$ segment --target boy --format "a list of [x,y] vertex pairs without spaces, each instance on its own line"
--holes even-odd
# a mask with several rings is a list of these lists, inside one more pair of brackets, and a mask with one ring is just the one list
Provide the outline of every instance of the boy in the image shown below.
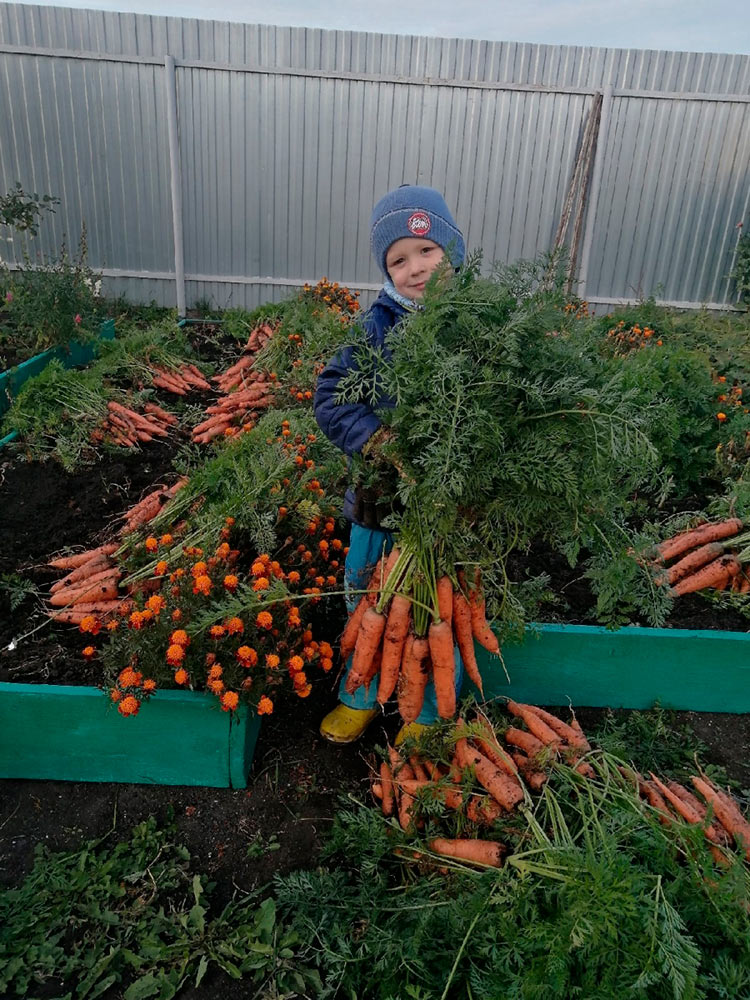
[[[371,219],[371,249],[385,277],[384,287],[361,321],[370,345],[384,347],[385,336],[410,312],[419,309],[427,281],[449,252],[453,267],[462,265],[465,251],[464,240],[441,194],[432,188],[404,184],[384,196],[374,207]],[[355,364],[353,348],[346,348],[329,363],[318,379],[314,402],[315,417],[325,435],[349,456],[360,453],[367,457],[374,457],[385,432],[374,409],[366,402],[336,404],[335,398],[339,382]],[[348,610],[351,614],[361,595],[353,592],[364,590],[379,556],[393,546],[391,534],[380,527],[380,511],[375,490],[347,490],[343,512],[351,522],[351,535],[345,570]],[[324,718],[319,732],[332,742],[347,743],[357,739],[376,715],[376,683],[370,684],[368,692],[361,686],[353,696],[345,692],[346,677],[351,667],[350,659],[339,688],[340,704]],[[414,734],[437,718],[433,682],[429,682],[422,711],[416,722],[404,727],[397,738],[399,743],[407,732]],[[457,682],[460,686],[462,670],[457,656]],[[380,407],[394,405],[390,399],[380,399]]]

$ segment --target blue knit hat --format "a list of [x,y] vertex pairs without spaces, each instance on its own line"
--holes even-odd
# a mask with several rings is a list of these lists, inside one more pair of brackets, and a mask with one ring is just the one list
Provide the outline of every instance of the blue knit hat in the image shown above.
[[464,239],[453,218],[442,195],[433,188],[405,184],[387,194],[376,204],[371,217],[371,249],[384,274],[388,275],[385,261],[388,248],[399,239],[411,237],[430,239],[444,249],[450,249],[452,263],[456,268],[463,263],[465,252]]

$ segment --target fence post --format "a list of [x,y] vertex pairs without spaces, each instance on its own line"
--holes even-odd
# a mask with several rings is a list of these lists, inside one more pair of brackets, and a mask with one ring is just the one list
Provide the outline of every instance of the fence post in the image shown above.
[[592,245],[603,170],[603,164],[613,97],[613,86],[609,85],[604,88],[598,134],[596,145],[590,195],[581,255],[580,276],[578,283],[578,294],[581,299],[586,299],[586,294],[589,264]]
[[184,318],[186,311],[182,198],[181,162],[180,157],[175,59],[168,54],[165,58],[165,80],[167,104],[168,132],[173,229],[177,310],[179,318]]

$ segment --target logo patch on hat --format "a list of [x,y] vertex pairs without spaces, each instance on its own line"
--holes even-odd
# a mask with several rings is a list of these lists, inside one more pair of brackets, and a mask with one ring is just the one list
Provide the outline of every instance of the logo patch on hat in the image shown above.
[[418,211],[411,215],[406,224],[409,231],[416,237],[426,237],[431,228],[431,221],[426,212]]

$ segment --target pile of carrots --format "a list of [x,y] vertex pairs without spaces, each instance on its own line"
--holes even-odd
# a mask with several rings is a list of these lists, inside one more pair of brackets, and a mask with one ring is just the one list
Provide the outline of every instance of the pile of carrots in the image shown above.
[[177,423],[177,418],[153,403],[146,403],[144,407],[145,413],[140,413],[111,399],[107,405],[108,415],[94,434],[94,439],[107,440],[124,447],[135,447],[140,443],[147,443],[156,437],[167,438],[170,427]]
[[168,369],[153,364],[149,366],[152,375],[152,384],[157,387],[176,395],[185,396],[194,389],[209,390],[211,386],[197,367],[192,364],[185,364],[178,368]]
[[126,535],[144,526],[156,516],[167,502],[174,497],[177,493],[188,481],[187,477],[181,477],[170,487],[163,485],[158,486],[130,508],[122,516],[125,523],[120,533]]
[[223,394],[205,411],[209,416],[192,430],[192,440],[197,443],[207,443],[214,438],[231,432],[231,428],[242,423],[249,413],[266,408],[273,402],[272,383],[269,375],[254,368],[256,356],[274,334],[276,328],[268,323],[261,323],[252,330],[241,358],[223,373],[212,378]]
[[657,547],[657,555],[653,563],[656,583],[669,586],[671,595],[675,597],[707,589],[730,590],[741,593],[750,593],[750,576],[739,558],[736,550],[745,547],[750,540],[750,534],[741,534],[746,527],[739,518],[729,518],[719,522],[704,523],[690,530],[681,532],[661,542]]
[[[485,828],[491,835],[501,830],[496,824],[532,801],[530,793],[539,789],[546,780],[553,760],[571,768],[588,780],[598,777],[587,757],[593,750],[574,715],[569,723],[537,706],[508,701],[508,711],[525,726],[508,725],[500,736],[484,713],[478,709],[470,724],[459,718],[453,735],[454,751],[448,765],[416,753],[404,758],[397,748],[388,747],[388,757],[372,775],[371,790],[385,817],[395,816],[403,830],[412,833],[424,825],[418,803],[439,802],[447,810],[459,812],[478,829]],[[704,773],[690,777],[692,784],[703,800],[675,781],[664,782],[652,773],[647,779],[629,768],[619,768],[642,800],[655,810],[665,827],[682,822],[703,826],[713,855],[719,864],[728,864],[727,850],[738,845],[746,860],[750,861],[750,825],[732,796],[714,785]],[[509,847],[501,841],[470,836],[459,838],[431,838],[427,847],[436,854],[481,865],[498,867]],[[705,822],[710,808],[712,823]]]
[[434,683],[438,713],[441,718],[453,718],[456,710],[456,670],[454,646],[458,646],[467,674],[481,692],[482,684],[474,649],[475,639],[489,651],[499,656],[498,641],[487,622],[480,575],[478,570],[471,586],[467,586],[462,574],[456,573],[457,586],[446,574],[435,582],[433,619],[422,632],[416,624],[410,592],[414,577],[413,557],[394,546],[389,555],[378,562],[364,594],[348,620],[340,641],[340,654],[344,663],[353,654],[352,666],[347,678],[346,691],[352,695],[362,684],[367,688],[377,678],[377,699],[383,706],[397,692],[399,714],[406,723],[415,721],[422,708],[426,686],[431,677]]

